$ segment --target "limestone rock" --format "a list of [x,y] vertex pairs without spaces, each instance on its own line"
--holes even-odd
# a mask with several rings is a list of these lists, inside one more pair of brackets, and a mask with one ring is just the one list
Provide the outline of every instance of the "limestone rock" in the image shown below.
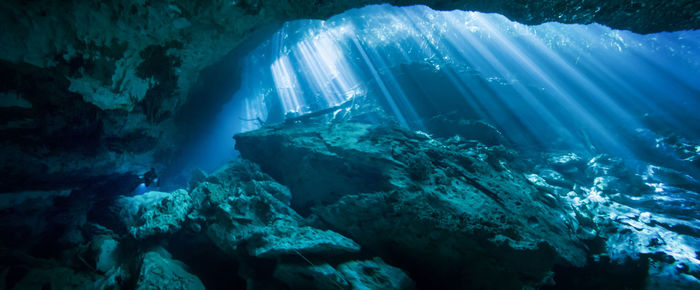
[[350,239],[332,231],[313,228],[305,224],[304,220],[289,206],[290,194],[288,189],[260,171],[257,165],[245,160],[238,160],[230,163],[210,176],[206,181],[199,184],[192,192],[196,203],[202,208],[197,209],[206,221],[206,231],[211,240],[225,252],[234,253],[239,249],[239,245],[247,244],[247,253],[255,257],[272,257],[284,255],[316,254],[329,255],[357,252],[361,247]]
[[337,254],[357,252],[360,250],[360,246],[352,240],[332,231],[325,231],[306,226],[300,227],[294,227],[278,226],[280,227],[271,228],[270,231],[251,241],[249,245],[250,251],[252,256],[263,257],[270,257],[282,255],[315,254],[320,254],[326,256]]
[[96,257],[96,262],[95,269],[103,273],[105,273],[118,266],[118,253],[117,249],[119,244],[116,240],[109,236],[103,235],[95,236],[91,244],[91,250],[95,251]]
[[489,146],[503,144],[506,140],[503,134],[493,126],[485,122],[481,121],[464,120],[464,119],[456,114],[448,115],[449,116],[441,115],[433,117],[429,120],[430,131],[439,136],[447,138],[457,135],[467,139],[477,140]]
[[180,229],[185,221],[189,212],[192,210],[193,202],[188,192],[182,188],[171,193],[152,191],[139,195],[131,197],[123,197],[117,201],[115,208],[119,213],[130,234],[134,237],[140,239],[148,237],[157,234],[168,233],[172,233]]
[[171,258],[169,253],[161,249],[144,253],[143,260],[137,284],[137,289],[202,289],[206,289],[199,278],[185,270],[184,265],[180,262]]
[[326,263],[318,265],[311,265],[283,264],[279,265],[275,268],[274,277],[282,281],[293,288],[300,289],[351,289],[351,285],[346,280],[343,275],[332,266]]
[[275,269],[274,277],[281,280],[291,287],[297,289],[411,289],[415,288],[414,283],[405,272],[398,268],[386,264],[381,258],[375,257],[374,259],[361,261],[357,260],[345,262],[334,267],[328,264],[313,265],[281,264]]
[[352,261],[341,264],[337,267],[338,271],[342,274],[352,287],[354,289],[412,289],[415,287],[413,281],[409,278],[407,274],[400,269],[387,264],[380,258],[374,258],[373,260],[359,261]]
[[576,173],[584,167],[585,161],[582,157],[575,153],[569,152],[570,153],[558,154],[552,154],[547,158],[547,162],[554,168],[558,170],[563,173],[573,174]]
[[[444,144],[437,140],[395,127],[383,125],[378,126],[350,122],[334,124],[283,125],[236,135],[237,146],[243,157],[259,163],[261,168],[292,189],[292,206],[302,208],[314,201],[314,212],[333,229],[345,233],[362,245],[387,257],[403,261],[405,265],[420,265],[446,279],[497,281],[502,288],[525,284],[524,277],[535,286],[545,279],[555,262],[582,265],[585,261],[585,247],[574,235],[573,229],[567,226],[569,219],[564,211],[548,204],[548,196],[529,185],[523,175],[515,174],[507,163],[509,155],[482,145],[474,147],[452,143]],[[491,260],[495,264],[469,263],[474,260]]]

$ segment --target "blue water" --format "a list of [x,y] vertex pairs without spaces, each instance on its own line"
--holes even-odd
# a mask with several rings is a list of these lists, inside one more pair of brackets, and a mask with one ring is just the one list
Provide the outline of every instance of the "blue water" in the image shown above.
[[425,123],[425,116],[455,112],[467,119],[482,119],[496,125],[512,143],[525,147],[582,148],[608,152],[631,159],[679,159],[658,143],[659,135],[670,132],[696,141],[700,130],[700,77],[700,31],[686,31],[643,35],[612,29],[598,24],[582,25],[551,23],[529,26],[513,22],[501,15],[459,11],[435,11],[424,6],[398,7],[383,5],[351,10],[326,20],[301,20],[288,23],[244,60],[243,85],[223,109],[210,139],[202,141],[206,150],[195,150],[207,168],[215,168],[224,159],[231,158],[232,135],[340,104],[357,96],[376,97],[403,126],[431,133]]
[[[546,161],[549,156],[583,155],[586,170],[599,168],[601,172],[567,172],[558,168],[567,178],[556,200],[566,214],[581,215],[574,207],[592,212],[590,229],[605,230],[607,222],[619,224],[620,233],[604,233],[606,256],[619,261],[641,254],[665,253],[680,265],[689,264],[698,269],[700,186],[700,73],[700,31],[684,31],[643,35],[612,29],[598,24],[580,25],[549,23],[533,26],[519,24],[497,14],[459,11],[435,11],[423,6],[399,7],[379,5],[351,10],[326,20],[302,20],[289,22],[243,59],[241,87],[221,111],[205,138],[184,153],[188,169],[198,167],[210,172],[238,156],[232,136],[337,106],[336,116],[360,107],[363,102],[376,101],[400,126],[434,136],[451,137],[448,123],[435,123],[436,118],[444,120],[481,120],[493,125],[505,139],[506,147],[516,149],[523,159],[536,164],[522,172],[531,177],[556,167]],[[603,171],[613,171],[618,157],[632,171],[618,170],[617,175]],[[676,271],[672,262],[662,271]],[[143,193],[146,189],[143,183],[134,193]],[[189,172],[183,172],[180,177],[184,181]],[[588,249],[594,260],[595,249]],[[599,216],[597,207],[605,208]]]
[[[485,120],[502,132],[511,146],[527,152],[564,151],[587,152],[591,155],[605,153],[620,157],[655,189],[655,193],[644,197],[630,197],[628,203],[643,211],[665,214],[697,223],[697,190],[687,190],[699,185],[700,172],[684,158],[700,154],[700,65],[700,31],[684,31],[643,35],[612,29],[599,24],[581,25],[550,23],[533,26],[519,24],[497,14],[457,11],[435,11],[424,6],[396,7],[381,5],[351,10],[326,20],[303,20],[286,23],[281,29],[244,59],[242,86],[223,109],[211,138],[202,141],[204,150],[198,149],[200,161],[206,160],[206,167],[213,168],[224,162],[234,144],[230,136],[355,100],[376,99],[400,125],[410,129],[436,134],[436,128],[430,125],[430,118],[440,115],[469,120]],[[681,178],[685,188],[672,187],[658,178],[658,166],[668,168]],[[686,245],[677,257],[693,259],[693,247],[699,242],[678,238],[678,245]],[[684,156],[677,151],[678,144],[686,147]],[[611,252],[625,245],[610,245]]]
[[[700,153],[700,76],[700,31],[684,31],[643,35],[613,29],[597,24],[583,25],[552,23],[530,26],[513,22],[501,15],[459,11],[436,11],[424,6],[399,7],[377,5],[349,11],[326,20],[301,20],[287,23],[243,60],[242,87],[223,108],[208,137],[190,150],[191,166],[213,171],[225,162],[237,156],[232,135],[331,107],[355,100],[375,99],[404,127],[433,134],[440,130],[428,122],[435,116],[487,121],[502,132],[511,146],[528,152],[567,151],[586,152],[590,155],[605,153],[620,157],[640,175],[655,178],[655,165],[679,172],[691,189],[699,184],[700,172],[686,160]],[[657,207],[668,199],[652,198],[651,206],[662,211],[680,210],[686,216],[697,205],[695,192],[682,190],[679,194],[674,187],[657,181],[661,193],[680,196],[663,209]],[[684,147],[685,154],[679,154],[678,146]]]

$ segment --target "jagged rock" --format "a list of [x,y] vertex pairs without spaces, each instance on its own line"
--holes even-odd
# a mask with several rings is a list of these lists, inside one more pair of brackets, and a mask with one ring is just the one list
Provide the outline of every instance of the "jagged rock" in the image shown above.
[[93,289],[119,289],[124,283],[124,281],[128,281],[131,275],[128,271],[121,267],[115,267],[104,273],[104,277],[96,281],[93,285]]
[[[579,181],[588,180],[588,184],[580,187],[562,198],[564,208],[570,210],[570,215],[576,218],[577,235],[584,239],[600,239],[605,241],[604,248],[594,255],[593,267],[606,264],[600,260],[609,260],[616,265],[626,263],[638,268],[635,272],[646,279],[647,287],[658,289],[665,287],[692,288],[700,285],[700,281],[697,276],[681,274],[675,269],[680,265],[690,265],[689,268],[698,268],[697,253],[693,250],[700,246],[700,241],[696,238],[700,233],[698,225],[685,219],[695,215],[682,206],[667,204],[661,207],[657,204],[662,200],[672,200],[677,197],[663,186],[659,186],[653,191],[643,181],[662,182],[660,176],[654,177],[654,168],[648,168],[644,181],[630,170],[621,160],[607,155],[600,155],[589,161],[586,171],[568,177]],[[640,283],[631,279],[628,283]],[[688,194],[680,191],[679,195]]]
[[668,263],[658,262],[654,261],[650,266],[649,275],[646,280],[646,289],[662,290],[665,289],[697,289],[700,285],[700,271],[696,266],[693,273],[689,267],[681,263]]
[[[97,272],[87,264],[75,261],[80,264],[74,264],[70,261],[59,261],[52,259],[47,259],[31,256],[21,251],[14,251],[3,248],[0,252],[0,286],[3,289],[104,289],[101,285],[115,287],[119,287],[115,280],[109,281],[110,277]],[[65,253],[72,256],[75,253]]]
[[650,181],[661,182],[668,186],[672,186],[694,191],[696,192],[700,192],[700,182],[691,176],[686,173],[675,170],[668,168],[657,166],[649,165],[647,168],[647,172],[646,177],[650,179]]
[[306,226],[300,227],[289,227],[286,225],[279,226],[275,225],[265,233],[260,235],[258,239],[252,239],[248,245],[249,251],[252,256],[263,257],[271,257],[283,255],[312,254],[320,254],[326,256],[337,254],[357,252],[360,250],[360,246],[352,240],[332,231],[325,231]]
[[[574,237],[565,212],[546,204],[544,194],[529,185],[523,176],[515,174],[505,161],[509,155],[487,150],[478,151],[445,146],[440,141],[395,127],[352,123],[339,123],[301,126],[285,125],[263,129],[235,136],[237,147],[243,157],[258,162],[263,170],[291,188],[293,206],[302,208],[310,201],[316,201],[315,213],[333,229],[346,233],[365,247],[410,266],[437,272],[440,277],[465,281],[497,281],[504,287],[527,284],[536,285],[543,283],[555,261],[581,265],[585,262],[585,247]],[[465,262],[485,259],[495,262],[487,264]]]
[[346,280],[343,275],[332,266],[326,263],[317,265],[280,264],[275,268],[274,277],[284,282],[290,287],[297,289],[351,289],[351,285]]
[[626,169],[623,163],[622,159],[613,157],[605,154],[601,154],[591,159],[587,164],[586,172],[587,176],[593,178],[599,176],[609,176],[622,175]]
[[309,264],[305,265],[293,264],[279,264],[275,270],[274,277],[284,282],[289,286],[296,289],[409,289],[415,288],[414,283],[406,273],[400,269],[386,264],[381,258],[375,257],[374,259],[361,261],[349,261],[338,265],[334,267],[326,263],[318,265]]
[[194,169],[192,172],[191,177],[188,183],[189,188],[187,188],[191,191],[193,189],[202,182],[205,181],[208,176],[207,173],[200,169]]
[[571,152],[570,153],[560,154],[552,154],[546,159],[549,165],[563,173],[574,174],[581,170],[585,164],[585,160],[584,160],[579,156],[575,153]]
[[206,289],[199,278],[185,270],[185,266],[181,262],[172,259],[169,253],[161,248],[144,254],[136,289]]
[[95,269],[100,272],[105,273],[118,266],[117,257],[118,255],[117,248],[119,244],[117,241],[110,236],[102,235],[93,237],[91,244],[91,249],[96,255],[95,261],[96,261]]
[[[402,180],[388,180],[392,177],[382,173],[397,165],[407,167],[415,174],[421,174],[424,163],[416,162],[409,164],[397,162],[391,155],[375,149],[387,150],[382,147],[353,146],[357,142],[373,143],[369,129],[385,130],[389,133],[396,128],[384,127],[376,128],[369,124],[355,123],[338,123],[330,127],[300,126],[289,127],[284,131],[277,133],[280,128],[265,128],[249,133],[236,135],[236,147],[243,156],[259,164],[261,169],[288,187],[293,192],[305,192],[292,196],[292,205],[298,208],[306,207],[311,203],[322,203],[334,200],[350,192],[370,192],[378,190],[394,182],[402,184]],[[349,146],[351,150],[335,151],[339,146]],[[405,152],[397,151],[394,153],[397,157]],[[408,158],[408,162],[421,160]],[[271,160],[269,156],[277,156]],[[416,135],[407,131],[412,136]]]
[[548,183],[554,186],[564,187],[567,188],[572,188],[570,187],[574,185],[571,182],[566,180],[559,172],[549,169],[543,169],[537,174],[541,177]]
[[315,229],[306,225],[303,220],[289,205],[290,194],[288,189],[261,172],[255,164],[245,160],[237,160],[223,167],[194,189],[192,193],[197,204],[201,204],[200,214],[207,217],[207,234],[217,246],[226,252],[235,253],[239,245],[246,244],[248,253],[256,257],[271,257],[283,255],[317,254],[330,255],[359,251],[360,246],[350,239],[332,231]]
[[430,131],[437,136],[444,137],[451,137],[455,135],[459,135],[467,139],[476,140],[484,144],[491,146],[505,143],[506,139],[500,131],[492,125],[483,121],[465,120],[461,118],[457,113],[452,115],[439,115],[431,118],[428,123],[431,129]]
[[[214,1],[210,3],[178,1],[30,1],[0,2],[3,53],[0,63],[0,106],[3,112],[0,191],[79,187],[122,175],[127,182],[133,172],[162,167],[175,153],[185,132],[174,118],[186,123],[217,110],[228,97],[208,98],[190,90],[202,69],[221,59],[256,34],[265,26],[277,27],[280,21],[305,17],[323,17],[375,1]],[[661,250],[679,258],[673,270],[692,276],[696,271],[698,226],[683,219],[667,218],[663,212],[648,212],[650,200],[681,200],[668,212],[697,219],[697,198],[676,198],[690,193],[671,190],[657,181],[658,194],[624,198],[624,194],[641,193],[642,181],[615,169],[615,162],[594,164],[584,187],[574,185],[567,198],[541,193],[552,189],[541,183],[538,191],[524,181],[520,171],[500,148],[436,141],[428,135],[384,128],[371,128],[372,134],[358,133],[356,148],[338,141],[329,132],[301,132],[292,148],[305,148],[292,154],[319,157],[298,162],[305,167],[295,173],[281,172],[275,176],[292,176],[283,182],[295,185],[295,205],[299,210],[318,205],[319,214],[342,204],[372,213],[375,220],[359,220],[366,224],[399,221],[399,230],[414,231],[405,242],[398,237],[378,242],[362,232],[367,225],[343,221],[329,214],[321,215],[331,226],[344,228],[380,252],[401,260],[409,245],[423,243],[431,247],[417,255],[462,246],[449,233],[457,232],[471,250],[458,253],[467,258],[481,258],[480,252],[498,265],[486,264],[483,269],[469,268],[471,275],[488,274],[504,277],[503,287],[514,286],[514,279],[538,287],[549,275],[543,274],[554,261],[539,258],[554,256],[574,264],[579,260],[578,229],[609,241],[633,245],[629,250],[608,252],[619,258]],[[327,255],[358,250],[358,244],[334,232],[310,228],[289,206],[293,197],[285,187],[268,178],[241,181],[239,177],[216,176],[203,182],[196,199],[181,190],[168,195],[152,194],[153,200],[124,211],[131,235],[141,238],[178,231],[187,220],[193,229],[205,228],[224,250],[244,243],[251,255],[265,257],[306,253]],[[581,3],[558,1],[424,1],[437,8],[497,11],[526,23],[553,21],[590,23],[594,21],[643,32],[698,27],[698,1],[588,1]],[[63,201],[53,209],[43,198],[32,199],[18,204],[38,203],[31,207],[2,206],[3,247],[22,238],[33,247],[33,238],[40,235],[70,246],[91,240],[84,233],[87,206]],[[112,262],[115,238],[93,243],[99,253],[95,267],[107,277],[58,266],[30,270],[18,288],[102,288],[114,285],[122,270]],[[477,123],[465,127],[491,146],[500,142],[492,127]],[[697,145],[669,142],[684,160],[698,168]],[[697,191],[697,182],[680,175],[663,177],[671,185]],[[539,174],[547,183],[568,188],[574,181],[565,182]],[[571,175],[578,166],[555,163],[552,167]],[[642,205],[642,214],[624,208],[620,203]],[[367,142],[397,151],[368,151]],[[386,237],[393,228],[384,224],[376,237]],[[563,217],[556,208],[560,202],[569,205]],[[431,232],[436,225],[436,237],[423,237],[424,232]],[[48,231],[53,228],[66,228],[62,234]],[[377,204],[380,212],[363,206]],[[304,185],[315,180],[323,180],[315,186]],[[307,190],[312,193],[304,198],[298,193]],[[547,224],[559,218],[563,225]],[[397,138],[376,138],[383,133]],[[89,282],[101,278],[100,287]],[[348,217],[359,214],[347,208]],[[16,223],[16,217],[33,216]],[[80,210],[55,213],[67,208]],[[508,260],[509,254],[522,260]],[[437,258],[448,256],[438,251]],[[53,190],[38,193],[52,195]],[[323,167],[338,171],[324,172]]]
[[526,174],[525,176],[528,181],[538,189],[544,192],[550,193],[546,195],[550,199],[556,200],[556,197],[550,194],[556,194],[554,195],[559,196],[567,194],[569,190],[561,187],[551,185],[543,178],[536,174]]
[[380,258],[374,258],[373,260],[359,261],[352,261],[341,264],[337,267],[338,271],[342,274],[352,287],[354,289],[412,289],[415,287],[413,281],[409,278],[407,274],[400,269],[387,264]]
[[131,197],[121,197],[117,202],[115,209],[120,215],[130,234],[137,239],[145,238],[156,234],[173,233],[181,228],[193,206],[193,200],[184,188],[169,193],[154,191]]

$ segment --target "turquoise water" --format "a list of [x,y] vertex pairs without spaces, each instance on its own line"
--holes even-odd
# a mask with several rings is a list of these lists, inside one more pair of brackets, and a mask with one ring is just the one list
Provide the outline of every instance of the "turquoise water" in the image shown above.
[[686,138],[697,139],[699,131],[700,83],[697,76],[700,66],[699,31],[687,31],[643,35],[611,29],[601,25],[577,25],[553,23],[531,26],[515,23],[500,15],[458,11],[440,12],[421,6],[401,8],[389,6],[373,6],[349,11],[325,21],[307,20],[290,22],[245,58],[242,86],[219,118],[220,130],[213,134],[214,141],[224,152],[231,144],[232,133],[245,132],[292,117],[339,105],[358,96],[367,96],[379,100],[403,127],[430,132],[435,130],[425,120],[437,114],[455,113],[465,118],[486,120],[497,126],[513,143],[522,146],[597,149],[636,159],[679,159],[654,141],[669,131]]
[[[213,167],[232,151],[232,135],[284,123],[304,125],[305,117],[320,113],[329,123],[340,122],[362,111],[366,104],[378,104],[395,125],[429,138],[472,137],[490,146],[502,144],[517,151],[523,159],[534,164],[524,176],[536,186],[553,186],[562,210],[579,219],[582,206],[593,215],[590,236],[605,236],[601,252],[588,257],[599,262],[602,256],[619,262],[661,252],[676,260],[675,265],[697,278],[699,237],[700,119],[700,31],[684,31],[643,35],[612,29],[598,24],[582,25],[552,23],[530,26],[513,22],[500,15],[459,11],[435,11],[423,6],[397,7],[383,5],[351,10],[326,20],[302,20],[287,23],[243,60],[242,86],[219,116],[216,129],[204,143],[197,158]],[[472,124],[477,121],[487,123],[498,135],[497,139],[485,140],[480,129],[458,129],[458,124]],[[621,223],[618,234],[600,234],[611,223]],[[658,266],[654,275],[676,271]],[[566,277],[567,270],[559,270],[558,277]],[[379,124],[387,120],[380,118],[373,123]]]

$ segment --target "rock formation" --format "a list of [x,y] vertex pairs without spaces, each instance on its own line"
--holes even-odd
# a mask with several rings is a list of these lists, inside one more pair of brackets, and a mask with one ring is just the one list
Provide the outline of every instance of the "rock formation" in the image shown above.
[[[12,0],[0,3],[2,55],[0,61],[0,163],[0,289],[193,289],[212,288],[317,289],[592,288],[697,288],[700,283],[700,227],[697,223],[699,182],[678,168],[700,168],[700,145],[680,137],[639,131],[637,136],[679,157],[680,166],[645,165],[641,174],[618,156],[585,150],[529,151],[513,146],[495,126],[482,120],[465,120],[453,115],[421,115],[433,134],[402,128],[373,103],[351,107],[343,113],[302,116],[235,136],[241,157],[210,174],[196,172],[186,188],[132,194],[150,168],[160,173],[174,164],[185,143],[196,137],[238,86],[238,59],[287,20],[326,17],[378,1],[362,1],[188,1],[136,0],[91,2],[38,0],[29,2]],[[668,1],[396,1],[387,2],[398,5],[425,4],[437,9],[461,9],[500,13],[527,24],[555,21],[567,23],[598,23],[642,33],[700,28],[700,2],[688,0]]]

